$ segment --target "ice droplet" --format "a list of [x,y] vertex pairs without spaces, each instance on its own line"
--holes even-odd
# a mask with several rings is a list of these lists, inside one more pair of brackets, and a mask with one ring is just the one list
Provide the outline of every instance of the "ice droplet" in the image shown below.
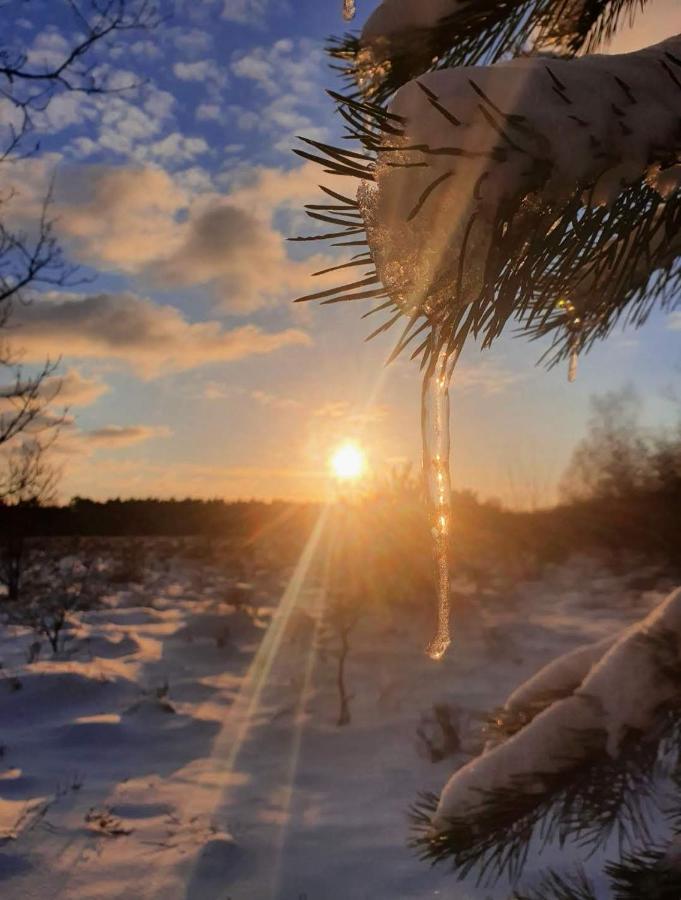
[[[449,385],[455,359],[443,348],[438,354],[434,365],[429,366],[424,378],[422,394],[422,423],[423,463],[431,517],[431,527],[434,543],[436,566],[437,615],[437,632],[427,648],[427,654],[434,660],[442,659],[451,642],[450,625],[449,538],[451,514],[451,486],[449,462],[450,452],[449,413]],[[434,339],[436,345],[440,342],[436,333]]]
[[343,0],[343,16],[346,21],[352,20],[355,16],[356,10],[355,0]]

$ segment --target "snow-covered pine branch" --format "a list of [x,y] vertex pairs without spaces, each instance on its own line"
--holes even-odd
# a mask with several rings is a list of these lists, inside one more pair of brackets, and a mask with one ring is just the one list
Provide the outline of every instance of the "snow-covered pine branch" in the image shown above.
[[[416,841],[425,856],[435,859],[452,858],[461,875],[474,866],[483,874],[489,869],[516,877],[521,873],[531,839],[541,833],[544,840],[574,836],[600,847],[616,826],[621,839],[632,848],[646,835],[645,805],[656,797],[664,749],[678,752],[681,733],[681,589],[677,589],[645,619],[624,631],[608,649],[604,641],[553,662],[511,695],[505,710],[518,716],[524,708],[526,721],[458,771],[448,781],[436,805],[427,798],[416,818],[420,833]],[[559,697],[538,712],[534,702],[552,694]]]
[[349,34],[331,43],[329,49],[332,55],[343,62],[343,72],[365,97],[383,102],[401,85],[432,68],[490,63],[534,49],[547,50],[565,56],[595,49],[609,39],[621,21],[643,7],[646,0],[496,0],[383,0],[370,15],[359,36]]
[[[350,261],[349,266],[376,266],[362,278],[304,299],[383,299],[394,323],[403,313],[410,317],[399,350],[419,334],[425,358],[445,345],[450,353],[458,351],[469,334],[480,335],[488,346],[512,317],[521,317],[530,336],[553,334],[552,363],[606,336],[623,313],[635,325],[643,324],[653,305],[671,306],[681,273],[678,263],[681,246],[681,133],[678,112],[681,101],[681,35],[645,50],[619,56],[593,56],[573,60],[525,58],[493,66],[438,70],[400,88],[388,110],[336,96],[353,131],[365,148],[362,153],[311,142],[326,158],[302,153],[327,165],[327,170],[361,179],[357,206],[350,196],[312,216],[346,228],[331,235],[361,245],[364,227],[370,252]],[[439,346],[427,331],[437,325]]]
[[[642,848],[633,853],[627,854],[619,861],[609,863],[604,867],[608,885],[608,896],[615,900],[677,900],[681,895],[681,861],[678,857],[678,837],[671,842],[667,849],[652,847]],[[565,875],[552,871],[545,874],[537,883],[515,892],[510,900],[601,900],[604,890],[597,890],[595,883],[581,868],[571,874]]]
[[594,666],[617,640],[618,635],[613,635],[596,642],[579,647],[553,660],[520,686],[510,695],[502,709],[497,711],[488,723],[488,739],[484,749],[488,751],[514,733],[527,725],[537,714],[557,700],[568,696],[576,690]]

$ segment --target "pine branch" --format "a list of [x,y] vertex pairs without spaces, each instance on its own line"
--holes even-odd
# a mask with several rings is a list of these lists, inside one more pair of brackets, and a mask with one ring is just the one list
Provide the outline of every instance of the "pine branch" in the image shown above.
[[[620,860],[606,863],[604,871],[610,881],[609,894],[614,900],[678,900],[681,895],[681,869],[670,861],[669,853],[655,847],[627,854]],[[567,876],[550,870],[534,887],[514,892],[510,900],[598,900],[593,884],[581,869]]]
[[599,900],[592,884],[583,871],[579,871],[572,876],[564,876],[552,871],[544,876],[535,888],[514,893],[509,900]]
[[567,57],[594,50],[608,41],[627,17],[631,20],[636,10],[644,6],[647,0],[470,0],[463,2],[452,0],[452,13],[426,26],[411,24],[398,31],[385,29],[383,33],[358,36],[351,34],[329,39],[326,50],[332,58],[339,61],[338,68],[351,89],[374,102],[385,103],[394,92],[405,83],[432,69],[487,64],[539,50]]
[[[546,97],[551,116],[563,114],[567,128],[575,129],[591,147],[578,175],[561,171],[565,163],[543,131],[541,110],[504,111],[488,90],[498,72],[486,72],[483,84],[452,72],[450,93],[464,105],[461,112],[420,81],[421,97],[412,90],[407,107],[419,116],[410,118],[410,135],[405,130],[405,119],[374,104],[332,94],[348,124],[346,137],[360,142],[362,153],[310,141],[319,154],[300,153],[324,165],[326,171],[359,180],[358,201],[315,207],[309,214],[341,225],[345,230],[301,239],[354,238],[335,246],[368,246],[379,286],[372,292],[358,291],[352,281],[328,292],[326,302],[374,298],[387,302],[391,322],[399,309],[430,329],[414,352],[424,369],[443,348],[453,356],[459,353],[470,334],[488,348],[513,320],[530,339],[552,339],[541,360],[550,366],[591,348],[621,322],[639,328],[654,309],[671,310],[679,303],[681,283],[681,197],[674,168],[679,142],[650,144],[648,161],[639,165],[639,176],[620,176],[620,166],[628,151],[629,118],[650,101],[650,89],[639,98],[619,73],[624,65],[612,57],[599,68],[612,100],[608,114],[613,124],[606,143],[593,135],[581,109],[572,105],[570,83],[583,86],[583,76],[594,77],[591,69],[580,70],[580,62],[561,63],[560,78],[550,64],[529,67],[527,77]],[[650,78],[657,73],[670,92],[669,73],[681,69],[681,61],[663,45],[641,60]],[[431,245],[432,226],[457,196],[471,199],[454,208],[443,254]],[[386,221],[382,208],[399,209],[404,197],[404,220]],[[481,139],[478,117],[488,126],[489,143]],[[424,141],[422,135],[433,131],[442,143]],[[472,185],[461,172],[477,172],[477,182]],[[508,174],[510,184],[505,193],[498,189]],[[396,352],[404,351],[409,343],[400,340]],[[671,188],[664,187],[669,169]],[[593,130],[603,135],[603,123]]]
[[[633,652],[638,648],[654,656],[661,683],[673,698],[658,705],[654,720],[645,733],[628,727],[615,757],[608,752],[607,732],[594,729],[565,734],[565,744],[580,749],[573,758],[547,760],[547,768],[527,776],[511,775],[503,786],[488,790],[478,788],[479,802],[475,808],[467,808],[462,816],[444,816],[439,808],[439,798],[433,794],[422,795],[412,811],[413,845],[422,858],[435,862],[450,860],[460,879],[475,870],[479,883],[489,883],[505,875],[515,882],[523,872],[530,846],[536,841],[541,849],[551,842],[561,846],[569,839],[591,853],[604,848],[611,838],[615,838],[621,852],[633,852],[642,840],[650,844],[652,818],[661,814],[672,821],[676,814],[662,803],[660,785],[670,775],[665,761],[681,752],[681,665],[678,658],[676,633],[665,629],[645,631],[628,639]],[[516,711],[513,734],[517,723],[525,719],[528,727],[538,713],[534,705]],[[432,826],[437,813],[438,826]]]
[[611,889],[614,900],[677,900],[681,895],[681,868],[670,862],[668,854],[658,849],[651,849],[625,855],[620,861],[607,863],[605,871],[611,880]]

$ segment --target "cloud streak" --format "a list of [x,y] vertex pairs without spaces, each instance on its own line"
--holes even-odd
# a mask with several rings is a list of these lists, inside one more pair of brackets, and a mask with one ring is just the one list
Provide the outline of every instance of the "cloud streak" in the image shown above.
[[38,301],[16,310],[13,319],[15,344],[22,349],[28,361],[37,361],[58,353],[71,357],[117,360],[129,366],[141,376],[151,378],[170,373],[184,371],[212,363],[229,362],[260,354],[267,354],[285,347],[309,345],[310,337],[301,330],[292,328],[269,333],[252,324],[229,330],[217,321],[189,322],[178,309],[127,293],[101,293],[77,299]]
[[97,448],[114,448],[125,447],[140,443],[156,437],[168,437],[173,433],[169,428],[162,426],[155,426],[135,425],[127,426],[109,425],[92,430],[80,432],[78,436],[80,440]]

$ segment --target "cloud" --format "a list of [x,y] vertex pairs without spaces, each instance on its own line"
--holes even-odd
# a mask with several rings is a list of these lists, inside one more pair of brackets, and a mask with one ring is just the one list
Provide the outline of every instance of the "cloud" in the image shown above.
[[201,57],[209,52],[213,42],[212,36],[209,32],[198,29],[175,28],[173,40],[176,48],[180,51],[194,57]]
[[129,272],[137,272],[152,260],[172,252],[180,243],[181,237],[175,217],[188,201],[187,195],[163,169],[152,167],[128,167],[88,166],[70,168],[63,171],[59,181],[59,196],[57,202],[58,227],[62,235],[72,240],[76,254],[85,262],[107,266]]
[[94,498],[147,496],[168,497],[186,496],[212,498],[221,496],[233,498],[274,497],[318,500],[323,493],[328,477],[325,467],[313,468],[280,465],[266,466],[213,465],[185,461],[159,462],[152,459],[113,458],[82,459],[77,469],[66,467],[62,488],[63,495],[77,494]]
[[262,405],[270,408],[283,410],[288,409],[300,408],[303,405],[297,400],[262,390],[255,390],[250,393],[251,398]]
[[225,87],[228,83],[228,79],[226,71],[218,66],[214,60],[208,59],[204,59],[191,62],[178,62],[173,65],[173,73],[179,80],[189,82],[198,82],[203,83],[210,82],[215,86],[221,88]]
[[298,135],[323,139],[328,136],[328,129],[324,124],[328,119],[328,101],[321,87],[325,62],[324,54],[319,44],[306,39],[297,40],[281,39],[269,46],[259,46],[233,55],[230,68],[234,77],[251,83],[268,99],[258,110],[232,105],[231,110],[236,126],[245,131],[257,130],[274,138],[274,149],[289,152]]
[[[318,196],[319,172],[312,162],[289,170],[264,167],[233,167],[222,180],[224,191],[216,190],[206,170],[194,165],[174,175],[157,166],[64,165],[58,171],[54,209],[58,234],[73,259],[103,269],[137,276],[150,287],[172,290],[202,285],[221,309],[241,314],[330,285],[338,276],[334,274],[310,281],[310,273],[333,265],[336,257],[318,253],[304,260],[290,258],[286,239],[279,229],[314,231],[314,223],[293,221],[292,212],[301,218],[300,206]],[[40,213],[40,205],[58,158],[18,161],[0,188],[16,192],[8,206],[15,220],[29,225]],[[332,176],[325,181],[331,188],[337,185]]]
[[[84,262],[141,276],[158,289],[205,285],[221,308],[244,314],[267,304],[272,299],[311,291],[310,272],[329,266],[331,257],[319,254],[303,262],[289,258],[285,238],[275,226],[275,216],[283,209],[294,208],[314,196],[319,174],[311,163],[289,170],[261,167],[239,172],[239,182],[224,194],[208,190],[203,171],[195,167],[176,177],[157,167],[82,167],[65,169],[60,180],[57,210],[61,235],[70,241],[72,252]],[[205,188],[199,193],[192,193],[192,185]]]
[[203,138],[186,136],[178,132],[174,132],[157,141],[150,144],[145,155],[162,163],[180,164],[192,161],[195,157],[208,152],[209,146]]
[[51,376],[43,381],[43,394],[48,397],[52,397],[57,392],[55,398],[56,402],[65,406],[89,406],[110,390],[108,386],[98,379],[85,377],[78,369],[71,367],[64,373]]
[[52,134],[73,125],[88,125],[88,136],[79,135],[65,147],[65,152],[78,158],[105,152],[141,162],[155,161],[156,147],[164,135],[164,131],[172,122],[176,100],[171,93],[160,89],[150,82],[131,90],[126,89],[140,81],[134,72],[103,67],[100,79],[113,90],[122,89],[121,93],[94,94],[68,93],[58,96],[40,113],[35,116],[35,129]]
[[201,103],[196,110],[195,116],[198,121],[221,121],[223,115],[221,106],[219,104],[207,103]]
[[472,390],[487,395],[499,394],[526,378],[524,373],[512,371],[494,362],[484,362],[476,364],[470,364],[462,363],[457,367],[452,389],[465,391]]
[[[154,439],[169,437],[174,432],[166,426],[153,426],[140,424],[128,425],[109,424],[94,429],[80,430],[72,417],[61,423],[59,432],[50,448],[50,454],[58,458],[69,459],[78,458],[77,472],[79,477],[88,465],[88,459],[101,452],[122,449]],[[95,465],[105,464],[105,460],[98,456]]]
[[224,91],[229,85],[229,81],[227,66],[219,63],[213,59],[203,56],[190,62],[178,61],[173,66],[173,73],[178,80],[183,82],[194,83],[198,89],[206,90],[210,102],[224,108],[223,95]]
[[294,295],[309,285],[310,266],[307,262],[294,261],[288,258],[282,236],[264,219],[237,205],[219,201],[210,204],[191,217],[183,231],[184,240],[174,253],[150,264],[145,272],[155,286],[169,288],[210,285],[214,296],[221,306],[233,312],[247,313],[263,305],[269,298],[286,293]]
[[41,360],[56,353],[78,358],[112,359],[124,363],[144,377],[149,378],[199,367],[206,364],[232,361],[255,355],[269,353],[284,347],[310,344],[310,337],[298,328],[269,333],[251,325],[229,330],[217,321],[190,323],[177,308],[157,304],[129,293],[115,294],[102,293],[77,300],[34,302],[16,310],[13,320],[15,345],[22,348],[28,360]]
[[384,404],[375,404],[360,408],[353,407],[349,401],[343,400],[339,401],[330,401],[323,404],[313,412],[313,417],[329,420],[340,420],[353,425],[365,425],[379,422],[385,419],[390,413],[390,407]]
[[303,39],[296,41],[289,39],[281,39],[268,46],[257,46],[245,52],[237,52],[232,59],[231,72],[238,77],[253,81],[263,90],[272,96],[293,92],[302,101],[321,97],[319,82],[316,77],[322,69],[325,61],[322,49],[318,43]]
[[677,311],[669,314],[667,318],[667,328],[670,330],[681,331],[681,311]]
[[211,381],[205,384],[201,390],[200,397],[207,400],[221,400],[225,399],[229,396],[230,392],[223,384],[217,382]]
[[269,5],[269,0],[223,0],[222,17],[224,19],[241,24],[258,24],[263,22]]
[[[64,429],[71,429],[74,425],[74,416],[66,414],[66,408],[90,405],[109,390],[108,386],[97,379],[84,377],[79,370],[72,367],[62,374],[51,375],[42,380],[38,393],[45,406],[26,431],[32,433],[58,425]],[[12,417],[16,411],[16,402],[12,399],[16,393],[16,382],[0,385],[0,416],[8,415]]]
[[81,440],[97,448],[112,448],[125,447],[143,442],[156,437],[166,437],[172,434],[172,430],[164,426],[156,426],[134,425],[129,426],[109,425],[92,430],[79,432],[79,436]]

